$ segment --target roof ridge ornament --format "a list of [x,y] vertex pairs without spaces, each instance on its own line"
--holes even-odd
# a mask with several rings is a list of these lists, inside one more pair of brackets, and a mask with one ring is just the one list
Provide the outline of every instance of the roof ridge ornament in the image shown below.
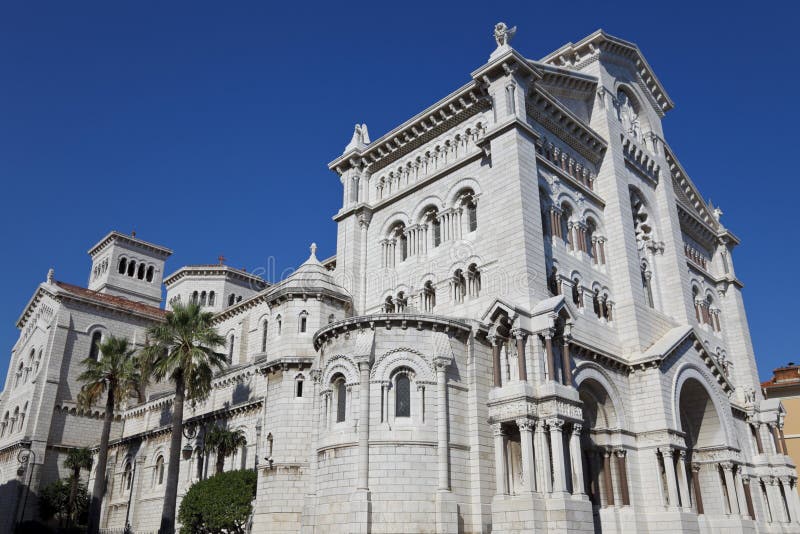
[[508,46],[511,40],[514,36],[517,30],[516,26],[510,28],[503,22],[498,22],[494,28],[494,37],[496,41],[498,47]]
[[309,248],[310,248],[310,255],[309,260],[314,259],[312,260],[317,260],[316,255],[317,246],[316,243],[312,242]]
[[350,142],[345,148],[344,153],[346,153],[354,149],[363,149],[371,142],[366,124],[362,123],[363,124],[356,124],[354,128],[354,132]]
[[47,277],[46,280],[48,284],[53,284],[54,282],[54,269],[50,268],[47,273]]

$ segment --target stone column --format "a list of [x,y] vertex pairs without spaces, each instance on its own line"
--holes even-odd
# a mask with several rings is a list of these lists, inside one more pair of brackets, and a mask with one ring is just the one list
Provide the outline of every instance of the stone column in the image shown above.
[[517,329],[514,332],[516,343],[518,366],[518,376],[520,381],[527,381],[527,374],[525,348],[526,334],[522,331]]
[[778,431],[777,425],[770,424],[769,426],[772,433],[776,451],[775,450],[776,454],[786,454],[782,447],[782,445]]
[[739,506],[739,512],[742,517],[751,517],[748,512],[746,505],[746,499],[742,480],[741,471],[741,466],[737,466],[736,472],[734,478],[737,499]]
[[761,423],[756,422],[753,426],[754,426],[754,433],[756,441],[757,449],[757,454],[763,454],[764,450],[763,448],[763,444],[761,436]]
[[585,496],[586,492],[584,484],[584,479],[582,455],[580,437],[582,426],[581,424],[573,424],[570,439],[570,454],[573,477],[573,495]]
[[668,447],[664,448],[659,448],[658,450],[661,454],[663,459],[668,488],[669,502],[669,506],[677,508],[679,505],[679,500],[676,477],[675,467],[673,459],[673,450]]
[[746,475],[740,475],[741,480],[742,478],[744,496],[747,508],[747,514],[750,519],[755,519],[755,515],[753,503],[752,498],[752,492],[750,482],[750,477]]
[[605,491],[606,506],[614,506],[615,504],[611,459],[611,450],[602,450],[603,458],[603,472]]
[[450,491],[449,455],[447,404],[447,382],[446,369],[449,364],[449,360],[443,358],[435,360],[437,383],[437,441],[438,463],[438,491]]
[[494,438],[495,466],[496,490],[496,495],[508,495],[506,468],[505,451],[506,436],[501,423],[494,423],[492,426]]
[[630,505],[630,499],[627,475],[626,451],[620,448],[615,450],[616,460],[617,462],[620,491],[621,505],[626,506]]
[[562,429],[564,421],[559,419],[549,419],[547,422],[549,429],[552,455],[553,477],[553,493],[565,493],[567,489],[566,484]]
[[536,459],[537,491],[543,493],[549,493],[552,491],[551,472],[551,463],[547,441],[545,422],[541,420],[537,420],[535,426],[535,443]]
[[787,508],[786,512],[789,517],[787,519],[788,522],[797,522],[797,511],[794,505],[795,501],[792,497],[791,493],[792,489],[789,483],[789,477],[780,477],[779,482],[783,490],[785,496],[785,500]]
[[358,467],[357,488],[361,490],[368,490],[369,448],[369,361],[358,361],[359,375],[359,409],[358,432],[358,450],[359,460]]
[[698,516],[704,514],[704,510],[701,489],[699,481],[699,475],[701,467],[700,464],[694,464],[691,466],[692,472],[692,484],[694,492],[695,499],[695,505]]
[[678,469],[678,481],[680,493],[680,501],[683,509],[687,510],[691,509],[690,491],[689,490],[687,473],[686,468],[686,462],[687,454],[685,450],[679,450],[678,452],[679,456],[677,465]]
[[780,491],[778,487],[779,483],[778,479],[775,477],[768,477],[767,482],[767,489],[769,504],[772,511],[774,521],[783,522],[787,522],[788,520],[785,507],[783,505],[783,501],[780,495]]
[[370,413],[369,406],[369,373],[370,367],[369,356],[357,356],[356,361],[359,371],[359,411],[357,435],[358,439],[358,458],[357,481],[356,489],[351,498],[351,531],[355,534],[367,534],[369,530],[371,508],[369,484],[369,417]]
[[496,336],[492,336],[490,339],[492,346],[493,377],[493,383],[494,387],[502,387],[501,352],[500,340]]
[[517,419],[516,423],[519,429],[520,437],[522,461],[523,481],[523,489],[527,492],[533,492],[535,488],[534,451],[533,448],[533,430],[534,424],[532,420],[528,419]]
[[367,254],[368,250],[367,243],[367,235],[370,219],[371,218],[361,215],[358,219],[361,231],[361,250],[360,287],[360,313],[364,315],[366,307],[367,279],[367,275],[366,271],[367,267]]
[[569,337],[565,335],[563,339],[562,356],[562,383],[567,386],[573,386],[572,377],[570,355],[570,344]]
[[555,366],[553,349],[552,344],[552,333],[548,331],[543,334],[545,340],[545,344],[547,360],[547,365],[548,381],[556,381],[555,370]]
[[720,462],[720,466],[723,470],[726,489],[727,489],[729,508],[731,514],[735,515],[739,514],[739,509],[736,494],[736,490],[734,482],[732,469],[734,465],[730,462]]

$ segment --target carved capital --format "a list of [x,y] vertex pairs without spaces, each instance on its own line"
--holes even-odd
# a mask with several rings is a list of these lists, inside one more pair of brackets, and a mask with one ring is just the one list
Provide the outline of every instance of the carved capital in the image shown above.
[[732,471],[733,467],[733,463],[729,461],[722,461],[724,462],[719,462],[720,467],[725,471],[727,472]]
[[525,418],[516,419],[516,423],[521,433],[522,432],[530,432],[534,429],[534,424],[533,420]]
[[563,420],[555,418],[550,418],[546,422],[551,432],[561,432],[565,422]]
[[572,434],[575,435],[580,435],[580,434],[582,431],[582,426],[583,425],[575,423],[577,424],[573,424],[572,429]]
[[505,432],[501,423],[495,423],[491,425],[493,434],[496,438],[498,436],[502,436],[506,435],[506,432]]
[[624,458],[626,455],[626,450],[622,448],[617,448],[613,450],[613,453],[619,458]]

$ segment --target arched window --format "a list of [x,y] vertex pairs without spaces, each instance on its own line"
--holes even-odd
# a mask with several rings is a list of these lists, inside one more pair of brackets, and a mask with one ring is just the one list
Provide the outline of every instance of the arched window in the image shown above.
[[128,263],[127,275],[130,277],[134,277],[135,276],[136,268],[136,262],[132,260]]
[[426,312],[431,312],[435,308],[436,304],[436,292],[434,287],[432,281],[428,281],[424,284],[422,293],[423,309]]
[[558,272],[556,267],[552,266],[549,274],[547,278],[547,283],[549,292],[554,296],[559,295],[560,293],[560,285],[558,281]]
[[148,282],[152,282],[154,277],[154,266],[150,266],[147,268],[146,275],[146,281]]
[[395,311],[395,307],[392,296],[390,295],[388,296],[387,296],[384,302],[384,312],[387,313],[394,313]]
[[454,273],[452,281],[453,293],[453,299],[455,303],[463,303],[466,292],[466,280],[461,269],[457,269]]
[[587,254],[591,257],[594,264],[598,264],[597,243],[596,235],[597,231],[597,226],[595,222],[592,218],[588,218],[587,221],[585,233],[585,247]]
[[0,438],[4,437],[8,429],[9,421],[10,416],[8,411],[7,410],[3,418],[2,423],[0,423]]
[[9,433],[13,433],[15,430],[15,426],[17,422],[19,419],[19,407],[17,406],[14,410],[13,414],[10,421],[9,432]]
[[194,304],[198,304],[199,302],[199,295],[198,291],[194,291],[192,294],[191,299],[191,303]]
[[299,320],[299,332],[302,333],[306,333],[307,331],[307,322],[308,312],[304,311],[300,313]]
[[600,291],[596,289],[593,294],[592,301],[593,306],[593,310],[597,317],[600,318],[602,312],[599,292]]
[[102,334],[100,331],[96,331],[92,334],[89,354],[89,358],[94,360],[98,360],[100,355],[100,349],[99,347],[102,340]]
[[127,270],[127,259],[122,257],[119,261],[118,266],[118,273],[121,274],[125,274]]
[[125,492],[129,492],[131,490],[133,478],[132,475],[132,465],[130,461],[125,464],[122,483],[123,483],[123,488]]
[[235,302],[235,295],[233,294],[231,294],[228,299],[228,306],[232,306]]
[[425,211],[424,220],[430,225],[432,236],[432,247],[438,247],[441,243],[442,239],[441,232],[441,223],[439,217],[438,209],[434,206],[432,206]]
[[411,406],[410,395],[411,388],[410,385],[410,380],[406,372],[400,372],[395,379],[395,417],[410,417]]
[[267,349],[268,333],[268,321],[264,320],[262,324],[262,330],[261,349],[261,353],[265,353]]
[[641,264],[640,268],[642,284],[645,297],[645,302],[650,308],[654,308],[654,303],[652,290],[651,283],[651,272],[649,271],[647,263],[643,261]]
[[238,295],[236,299],[236,303],[241,302],[243,297],[240,295]]
[[23,362],[20,362],[16,374],[14,386],[15,388],[19,386],[21,383],[23,374],[24,364]]
[[561,217],[560,221],[561,225],[561,235],[565,240],[571,251],[575,249],[574,244],[572,230],[569,225],[573,212],[572,207],[567,202],[563,202],[561,208]]
[[295,396],[299,398],[303,397],[303,388],[304,376],[301,374],[295,378]]
[[200,295],[200,303],[199,301],[200,306],[205,306],[206,304],[207,295],[206,291],[202,291]]
[[204,458],[202,450],[199,446],[195,450],[194,455],[196,464],[195,465],[195,474],[196,480],[201,480],[203,477],[204,462]]
[[31,371],[33,367],[35,358],[35,349],[31,349],[28,360],[27,364],[25,367],[24,372],[23,383],[27,383]]
[[282,331],[282,317],[283,316],[279,315],[276,317],[277,325],[277,335],[281,335]]
[[155,485],[162,486],[164,479],[164,457],[160,455],[157,459],[155,466],[154,479]]
[[469,265],[467,272],[468,284],[468,292],[471,297],[478,297],[480,293],[481,289],[481,274],[476,264],[473,263]]
[[460,194],[460,203],[464,210],[466,218],[468,232],[474,232],[477,228],[477,207],[474,192],[471,190],[466,190]]
[[228,362],[230,364],[234,363],[233,362],[234,348],[235,342],[235,338],[234,334],[231,334],[229,340],[228,349],[229,347]]
[[582,297],[580,289],[580,281],[577,277],[573,280],[572,291],[572,299],[574,304],[579,307],[583,307]]
[[210,306],[214,306],[215,304],[215,292],[211,290],[208,296],[208,305]]
[[334,390],[336,397],[336,422],[342,422],[346,420],[347,397],[347,392],[346,383],[344,377],[340,375],[334,382]]
[[18,431],[21,432],[23,431],[24,423],[29,404],[30,403],[26,402],[22,411],[19,416],[18,425]]
[[41,362],[43,354],[43,350],[44,349],[40,348],[38,354],[38,355],[34,363],[33,372],[34,376],[37,375],[41,365]]
[[142,263],[140,263],[138,267],[137,276],[138,280],[143,280],[145,276],[145,272],[146,266]]

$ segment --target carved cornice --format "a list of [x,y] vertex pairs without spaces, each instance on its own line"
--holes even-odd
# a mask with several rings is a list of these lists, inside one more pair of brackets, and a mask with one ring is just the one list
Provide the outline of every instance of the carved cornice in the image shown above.
[[564,106],[542,88],[534,85],[526,100],[526,113],[535,121],[543,126],[593,164],[598,166],[603,159],[607,146],[607,142]]
[[411,313],[385,314],[378,314],[352,317],[329,324],[315,333],[313,338],[314,348],[318,351],[323,343],[346,333],[360,330],[382,328],[389,330],[393,328],[405,329],[412,328],[418,330],[426,329],[436,332],[451,333],[455,335],[467,335],[472,331],[472,327],[466,322],[442,316]]
[[633,69],[637,76],[637,82],[644,91],[657,113],[661,117],[675,106],[636,44],[609,35],[602,30],[598,30],[575,44],[569,43],[543,58],[542,63],[579,70],[591,63],[600,59],[621,60]]

